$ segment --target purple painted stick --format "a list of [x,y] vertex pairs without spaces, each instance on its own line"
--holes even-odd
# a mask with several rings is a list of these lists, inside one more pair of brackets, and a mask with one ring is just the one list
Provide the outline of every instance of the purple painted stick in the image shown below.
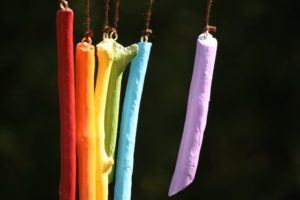
[[217,48],[217,40],[208,33],[203,33],[198,37],[196,54],[193,74],[188,102],[185,125],[175,170],[169,190],[169,197],[179,192],[188,186],[194,179],[198,163],[201,146],[202,145],[203,135],[206,125],[210,96],[212,79]]

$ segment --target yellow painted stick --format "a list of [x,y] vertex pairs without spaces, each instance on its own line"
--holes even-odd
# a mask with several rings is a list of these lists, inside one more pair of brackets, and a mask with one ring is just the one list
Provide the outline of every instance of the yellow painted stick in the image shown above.
[[95,50],[94,46],[90,44],[85,42],[77,43],[76,52],[76,124],[77,142],[78,160],[79,194],[79,200],[94,200],[96,195],[95,182],[95,174],[94,174],[96,165],[95,160],[95,144],[95,133],[94,92],[94,84],[95,62],[95,58],[94,54]]
[[105,129],[104,125],[105,121],[105,112],[107,93],[110,74],[114,57],[113,50],[113,39],[105,39],[97,45],[98,67],[98,71],[96,84],[95,97],[95,108],[96,130],[96,176],[96,200],[108,200],[108,169],[112,166],[114,162],[112,158],[108,158],[107,154],[105,150]]

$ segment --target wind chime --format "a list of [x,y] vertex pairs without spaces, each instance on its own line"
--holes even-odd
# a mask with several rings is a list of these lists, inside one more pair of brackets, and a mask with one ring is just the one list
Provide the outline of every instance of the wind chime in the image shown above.
[[[67,0],[60,0],[60,9],[57,13],[58,78],[61,132],[61,172],[59,192],[59,200],[76,200],[76,162],[78,166],[78,190],[80,200],[108,200],[108,184],[114,181],[114,162],[117,136],[121,86],[123,73],[127,65],[132,61],[130,69],[121,118],[116,167],[116,174],[114,200],[131,200],[131,192],[135,142],[140,104],[146,72],[152,45],[148,40],[151,33],[150,24],[152,5],[152,0],[147,0],[147,9],[144,29],[139,43],[124,47],[117,42],[120,0],[115,0],[114,18],[112,25],[109,24],[109,0],[104,0],[103,40],[94,47],[92,43],[92,33],[90,25],[90,0],[86,0],[86,27],[84,38],[76,45],[75,68],[74,64],[73,39],[73,11],[69,8]],[[169,196],[176,194],[193,182],[198,164],[199,156],[203,139],[203,135],[206,125],[214,66],[217,48],[217,40],[209,33],[217,31],[215,27],[209,25],[210,12],[212,0],[208,0],[204,32],[198,38],[193,74],[190,87],[185,124],[176,165],[169,191]],[[95,75],[95,49],[98,61],[98,73]],[[96,75],[96,84],[93,83]]]
[[214,66],[217,48],[217,41],[209,32],[216,32],[216,27],[209,25],[209,21],[211,8],[212,0],[208,0],[204,31],[198,38],[193,74],[190,89],[188,101],[187,110],[184,128],[177,161],[175,170],[169,190],[169,197],[181,191],[193,182],[196,173],[204,132],[206,126],[209,104]]
[[[96,47],[98,62],[98,72],[96,78],[96,82],[94,86],[95,72],[95,48],[92,44],[92,32],[90,26],[90,0],[86,0],[86,28],[84,38],[76,45],[75,68],[74,67],[73,36],[73,11],[69,8],[67,0],[60,0],[60,9],[57,13],[58,75],[61,128],[61,173],[59,199],[64,200],[76,200],[76,147],[78,162],[78,190],[80,200],[108,200],[108,183],[113,181],[115,149],[116,145],[121,87],[123,73],[127,65],[135,58],[131,66],[122,115],[120,138],[118,155],[115,199],[130,199],[131,189],[131,179],[133,167],[133,156],[138,115],[145,75],[151,47],[148,38],[151,33],[149,28],[152,0],[148,1],[146,20],[146,26],[139,44],[134,44],[128,47],[124,47],[117,42],[118,36],[117,29],[118,25],[120,0],[115,1],[115,13],[113,24],[109,27],[109,0],[104,0],[104,13],[103,40]],[[125,138],[130,138],[129,142]]]

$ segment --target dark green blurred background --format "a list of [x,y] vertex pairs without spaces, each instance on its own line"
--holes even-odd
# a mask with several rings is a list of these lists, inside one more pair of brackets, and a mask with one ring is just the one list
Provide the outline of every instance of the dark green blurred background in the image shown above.
[[[300,102],[300,33],[298,26],[300,18],[296,0],[238,0],[228,1],[214,0],[211,23],[219,28],[215,36],[220,43],[216,62],[209,116],[197,174],[194,182],[189,188],[170,199],[185,200],[201,200],[221,199],[244,200],[300,200],[300,128],[299,124]],[[0,94],[0,200],[56,200],[59,176],[59,122],[57,88],[57,71],[55,17],[58,1],[1,1],[1,17]],[[154,2],[152,26],[154,33],[152,38],[153,46],[141,106],[136,147],[132,194],[133,200],[168,200],[167,193],[175,165],[183,127],[190,81],[193,67],[196,37],[201,33],[206,2],[202,0],[180,1],[158,0]],[[144,18],[145,0],[121,0],[121,20],[119,26],[119,42],[127,46],[139,40]],[[75,42],[81,41],[84,30],[84,1],[69,1],[75,13]],[[102,1],[92,1],[92,27],[95,33],[94,44],[100,42],[102,22]]]

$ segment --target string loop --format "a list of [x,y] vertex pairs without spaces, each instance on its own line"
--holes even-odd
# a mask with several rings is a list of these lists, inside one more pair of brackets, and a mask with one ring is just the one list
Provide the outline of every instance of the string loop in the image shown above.
[[115,42],[118,38],[118,34],[116,30],[117,29],[111,28],[111,31],[109,35],[109,38],[115,40]]
[[103,35],[103,40],[108,39],[109,39],[109,33],[104,32]]
[[209,32],[216,32],[217,30],[218,29],[214,26],[207,25],[204,29],[205,33],[206,31]]
[[91,37],[84,37],[81,42],[85,42],[89,44],[92,44],[92,40]]
[[92,39],[91,39],[93,36],[93,32],[91,31],[87,31],[85,34],[84,39],[83,37],[82,42],[86,42],[90,44],[92,43]]
[[104,26],[103,29],[104,34],[105,33],[109,33],[111,29],[109,26]]
[[143,35],[143,37],[142,35],[140,41],[143,42],[148,42],[149,37],[147,35]]
[[60,0],[60,8],[63,9],[67,9],[68,7],[68,2],[65,0]]

